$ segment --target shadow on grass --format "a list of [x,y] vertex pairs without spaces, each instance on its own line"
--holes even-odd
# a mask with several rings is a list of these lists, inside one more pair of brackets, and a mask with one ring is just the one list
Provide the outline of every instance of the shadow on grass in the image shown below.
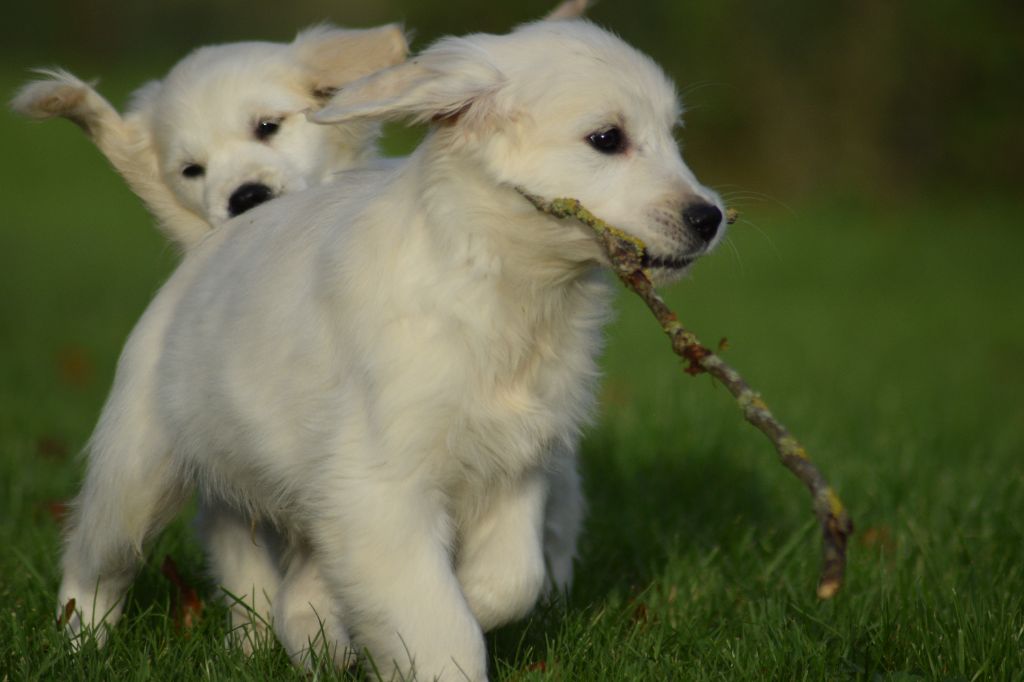
[[661,574],[666,563],[681,556],[704,556],[725,546],[749,541],[749,537],[773,533],[778,530],[777,510],[766,496],[768,489],[751,467],[740,466],[735,455],[716,451],[694,453],[682,457],[678,451],[661,450],[626,469],[601,452],[592,452],[584,467],[589,510],[581,548],[574,599],[585,603],[601,597],[611,590],[643,588]]
[[[636,451],[637,458],[628,461],[616,460],[612,452],[596,444],[586,453],[583,470],[589,510],[580,546],[574,588],[567,605],[540,605],[527,621],[510,625],[489,636],[493,670],[519,664],[521,671],[542,670],[550,643],[572,632],[605,609],[624,614],[619,622],[626,624],[636,620],[647,590],[671,587],[687,570],[715,572],[739,589],[749,582],[751,555],[768,554],[792,537],[806,536],[800,526],[790,523],[787,500],[764,480],[763,461],[744,466],[740,452],[723,452],[724,446],[685,454],[661,447],[647,452]],[[789,497],[806,494],[794,480]]]

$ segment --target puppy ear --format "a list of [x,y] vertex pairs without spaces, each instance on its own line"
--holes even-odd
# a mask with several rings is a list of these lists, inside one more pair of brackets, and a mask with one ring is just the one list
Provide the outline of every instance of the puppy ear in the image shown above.
[[319,97],[329,97],[341,86],[383,69],[401,63],[406,59],[409,49],[407,38],[401,26],[396,23],[368,29],[339,29],[324,25],[316,26],[300,32],[292,44],[297,53],[299,62],[310,75],[310,90]]
[[163,83],[157,79],[144,84],[131,94],[117,146],[106,153],[132,190],[140,197],[156,220],[158,228],[180,248],[186,250],[198,242],[213,229],[211,225],[202,217],[182,205],[161,174],[157,147],[155,119],[161,104],[160,99]]
[[587,10],[592,4],[589,0],[565,0],[545,16],[543,20],[562,20],[579,18],[583,17]]
[[444,38],[408,62],[374,74],[343,88],[320,110],[309,115],[310,120],[318,123],[331,124],[363,118],[408,118],[418,122],[451,118],[465,114],[483,116],[493,95],[503,84],[504,76],[491,62],[487,53],[474,39],[480,35],[466,38]]

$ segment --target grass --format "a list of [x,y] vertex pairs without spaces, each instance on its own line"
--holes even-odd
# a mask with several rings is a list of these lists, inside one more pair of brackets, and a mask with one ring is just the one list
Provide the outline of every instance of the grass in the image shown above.
[[[813,597],[820,550],[804,489],[775,462],[771,446],[741,418],[725,390],[682,373],[652,318],[624,295],[609,333],[599,419],[584,443],[583,464],[590,507],[575,590],[565,608],[540,608],[531,618],[488,636],[496,680],[1024,680],[1024,321],[1021,310],[1023,234],[1010,218],[1021,206],[998,200],[951,206],[940,198],[883,209],[839,203],[783,211],[767,203],[740,206],[755,225],[736,225],[728,244],[667,296],[686,324],[710,344],[728,335],[727,357],[768,400],[841,493],[857,523],[846,588],[830,603]],[[182,634],[169,617],[173,589],[158,568],[172,554],[186,579],[211,593],[186,518],[174,524],[152,547],[108,648],[72,656],[53,623],[59,532],[51,504],[75,493],[82,465],[73,455],[85,443],[109,386],[120,347],[135,320],[176,261],[135,200],[73,126],[57,123],[35,126],[5,118],[0,141],[6,153],[0,176],[6,195],[0,233],[0,618],[0,679],[303,679],[277,647],[249,659],[224,648],[224,611],[209,604],[197,628]]]

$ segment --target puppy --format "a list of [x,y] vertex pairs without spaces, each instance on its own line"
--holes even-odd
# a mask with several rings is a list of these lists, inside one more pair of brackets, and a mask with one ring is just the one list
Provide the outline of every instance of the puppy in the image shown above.
[[[65,71],[43,71],[50,79],[25,86],[13,102],[14,109],[33,118],[64,116],[80,125],[152,210],[164,232],[186,250],[223,221],[275,196],[329,180],[334,171],[369,161],[378,127],[366,121],[332,129],[309,123],[298,113],[319,106],[327,95],[357,76],[399,62],[408,50],[403,33],[393,25],[364,32],[317,27],[301,33],[291,45],[248,43],[205,47],[179,63],[163,81],[151,83],[137,93],[124,119],[92,88]],[[302,552],[289,552],[287,540],[266,524],[255,524],[225,501],[213,496],[201,499],[198,524],[213,578],[231,600],[232,641],[249,651],[265,638],[265,626],[277,618],[292,624],[278,635],[295,662],[306,662],[311,641],[319,640],[341,663],[345,652],[322,637],[333,630],[320,578],[312,565],[300,571]],[[547,557],[554,576],[547,586],[568,590],[583,507],[578,476],[574,468],[551,472],[551,482],[563,493],[552,499],[547,517]],[[567,0],[547,15],[549,20],[579,17],[587,9],[587,0]],[[281,581],[290,559],[297,562],[288,582]],[[190,162],[162,162],[158,159],[187,158]]]
[[352,637],[383,672],[414,673],[421,679],[487,679],[483,631],[526,614],[542,592],[545,511],[551,487],[549,471],[571,469],[580,432],[591,410],[609,286],[599,267],[605,258],[585,227],[538,213],[520,194],[578,197],[598,215],[646,240],[656,282],[672,281],[722,237],[722,210],[717,196],[699,184],[680,158],[672,133],[680,114],[673,86],[652,62],[613,36],[581,20],[529,24],[505,36],[480,35],[442,40],[415,59],[347,87],[312,118],[328,126],[395,117],[434,122],[434,129],[413,156],[393,168],[350,171],[333,184],[286,196],[223,226],[192,251],[150,305],[126,344],[108,401],[90,443],[87,476],[73,511],[62,563],[61,605],[76,600],[67,626],[73,634],[117,620],[145,540],[161,528],[195,486],[301,539],[285,583],[313,566],[330,598],[331,615],[345,629],[331,634],[339,643]]
[[152,212],[164,234],[184,249],[191,247],[215,227],[273,197],[321,184],[337,172],[366,162],[375,152],[377,126],[366,123],[330,128],[309,123],[304,113],[318,108],[341,86],[404,60],[409,49],[401,27],[392,25],[363,30],[338,29],[323,25],[302,31],[291,44],[263,42],[233,43],[200,48],[178,63],[162,80],[149,83],[135,93],[124,117],[92,87],[64,70],[41,70],[46,79],[25,85],[11,102],[12,109],[35,120],[61,116],[79,124]]

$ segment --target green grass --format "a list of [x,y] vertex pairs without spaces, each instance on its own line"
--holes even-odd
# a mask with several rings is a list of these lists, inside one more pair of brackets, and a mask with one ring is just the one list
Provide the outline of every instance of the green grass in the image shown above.
[[[1024,321],[1022,311],[1024,233],[1015,227],[1021,207],[1005,201],[947,202],[939,197],[885,209],[845,204],[807,206],[791,213],[764,202],[740,206],[755,225],[735,225],[729,243],[668,294],[684,321],[710,345],[728,336],[727,358],[763,393],[776,413],[805,444],[846,501],[859,529],[851,544],[848,584],[832,603],[814,598],[820,546],[804,490],[775,460],[770,444],[744,421],[726,392],[706,377],[686,377],[648,313],[623,294],[609,337],[600,417],[584,442],[583,463],[590,506],[575,589],[566,608],[547,608],[488,637],[497,680],[1024,680]],[[47,507],[74,494],[82,467],[73,454],[85,443],[110,383],[120,345],[175,260],[138,204],[76,129],[64,122],[33,126],[7,117],[0,135],[5,158],[0,175],[5,190],[0,241],[0,679],[303,679],[277,647],[249,659],[223,648],[224,612],[212,604],[188,637],[175,629],[169,616],[172,588],[158,570],[164,555],[172,554],[185,577],[210,592],[186,518],[173,525],[152,547],[108,648],[72,656],[53,623],[59,530]]]

